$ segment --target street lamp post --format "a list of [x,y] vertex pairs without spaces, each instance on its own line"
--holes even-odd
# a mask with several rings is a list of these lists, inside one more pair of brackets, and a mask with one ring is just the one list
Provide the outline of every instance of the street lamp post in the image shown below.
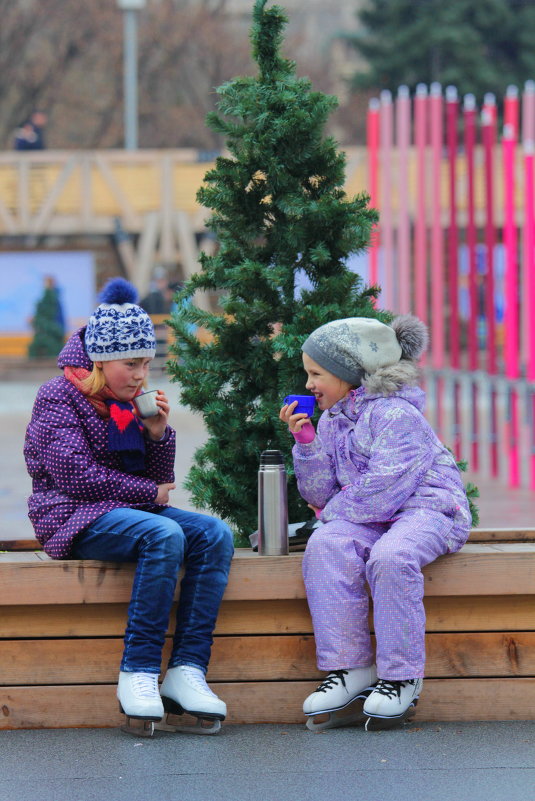
[[138,59],[137,50],[137,13],[146,6],[146,0],[117,0],[118,6],[123,12],[124,27],[123,32],[123,39],[124,57],[123,61],[124,111],[124,132],[125,150],[135,150],[138,146],[138,120],[137,95],[138,87],[137,64]]

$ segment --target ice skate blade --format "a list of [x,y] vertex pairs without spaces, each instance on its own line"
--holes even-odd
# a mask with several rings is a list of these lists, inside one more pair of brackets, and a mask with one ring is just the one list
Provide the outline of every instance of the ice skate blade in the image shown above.
[[202,735],[214,735],[219,733],[221,729],[221,720],[210,718],[191,715],[196,718],[194,723],[190,724],[179,719],[178,715],[172,713],[168,713],[165,719],[155,724],[155,729],[161,731]]
[[398,726],[400,727],[411,721],[415,714],[416,699],[402,715],[391,717],[367,716],[365,724],[365,731],[375,731],[391,729]]
[[120,727],[121,731],[134,736],[148,738],[153,736],[154,732],[155,720],[147,720],[135,718],[127,718],[126,723]]
[[[358,698],[342,709],[329,711],[308,716],[306,726],[308,730],[315,733],[319,733],[325,730],[341,727],[362,724],[366,721],[366,717],[363,712],[363,698]],[[328,717],[324,718],[325,714]]]

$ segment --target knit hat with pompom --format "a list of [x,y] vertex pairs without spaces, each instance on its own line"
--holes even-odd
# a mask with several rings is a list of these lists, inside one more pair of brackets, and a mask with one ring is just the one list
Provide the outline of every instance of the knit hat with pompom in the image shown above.
[[137,304],[138,294],[134,286],[124,279],[116,278],[108,281],[101,292],[99,298],[100,303],[89,319],[85,334],[85,349],[91,361],[109,361],[119,359],[144,358],[154,358],[156,351],[156,342],[153,324],[147,313]]
[[311,333],[302,346],[302,350],[319,365],[341,379],[353,385],[359,386],[364,374],[372,375],[383,368],[396,364],[402,359],[412,361],[416,361],[427,347],[428,339],[426,326],[418,319],[410,315],[404,315],[394,319],[391,325],[387,325],[374,318],[356,317],[337,320],[321,326]]

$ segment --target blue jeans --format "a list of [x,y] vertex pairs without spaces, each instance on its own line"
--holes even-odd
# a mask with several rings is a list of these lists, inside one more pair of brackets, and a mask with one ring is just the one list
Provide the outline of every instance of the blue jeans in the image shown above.
[[221,600],[227,584],[233,550],[232,535],[227,525],[216,518],[168,507],[159,514],[128,508],[116,509],[101,516],[76,538],[72,553],[73,558],[94,559],[117,562],[137,562],[128,614],[121,671],[160,673],[162,652],[179,571],[184,562],[185,571],[181,584],[172,651],[168,666],[193,665],[207,671],[215,624]]

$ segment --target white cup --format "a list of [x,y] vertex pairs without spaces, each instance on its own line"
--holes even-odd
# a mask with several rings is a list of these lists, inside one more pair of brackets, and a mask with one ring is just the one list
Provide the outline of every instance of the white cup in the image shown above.
[[156,397],[158,390],[153,390],[140,394],[133,399],[141,418],[145,418],[157,415],[159,411],[159,407],[156,402]]

